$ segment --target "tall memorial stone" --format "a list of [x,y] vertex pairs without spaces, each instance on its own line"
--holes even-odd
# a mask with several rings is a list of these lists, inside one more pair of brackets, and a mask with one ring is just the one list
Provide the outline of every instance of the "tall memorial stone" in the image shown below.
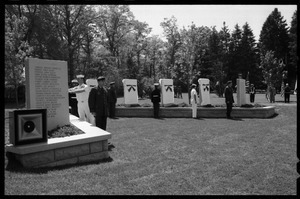
[[240,106],[244,104],[246,104],[246,94],[245,83],[245,79],[238,78],[237,81],[237,105]]
[[26,104],[28,109],[47,109],[47,130],[51,130],[59,126],[63,126],[69,124],[69,116],[68,87],[68,78],[67,61],[48,60],[44,59],[29,58],[26,62],[25,67],[26,89]]
[[124,103],[129,105],[130,104],[138,104],[138,95],[137,84],[137,80],[135,79],[123,79],[122,81],[124,89],[124,97],[125,101]]
[[161,88],[162,99],[161,100],[162,106],[167,104],[174,103],[174,91],[173,80],[171,79],[160,79],[159,81]]
[[199,97],[200,105],[204,105],[211,104],[210,99],[210,80],[206,78],[201,78],[198,80],[199,84]]

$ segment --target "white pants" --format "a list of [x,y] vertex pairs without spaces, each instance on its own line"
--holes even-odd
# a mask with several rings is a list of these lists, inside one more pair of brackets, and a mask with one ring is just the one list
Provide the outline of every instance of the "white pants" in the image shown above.
[[192,117],[195,118],[197,117],[197,104],[193,102],[192,103]]
[[91,116],[92,116],[89,109],[88,102],[84,102],[86,101],[82,102],[78,101],[78,109],[79,119],[83,121],[91,122]]

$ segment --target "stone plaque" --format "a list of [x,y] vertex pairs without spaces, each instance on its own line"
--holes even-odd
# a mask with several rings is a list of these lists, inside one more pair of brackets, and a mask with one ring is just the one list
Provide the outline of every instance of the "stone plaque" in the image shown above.
[[122,81],[124,89],[124,96],[125,104],[138,104],[138,95],[137,84],[137,80],[135,79],[123,79]]
[[166,104],[173,103],[174,103],[174,91],[173,80],[171,79],[160,79],[159,81],[161,89],[161,100],[162,106]]
[[204,105],[211,104],[210,99],[210,80],[206,78],[201,78],[198,80],[199,84],[199,97],[200,105]]
[[51,130],[59,126],[63,126],[69,124],[69,113],[68,90],[68,76],[67,61],[48,60],[44,59],[29,58],[26,62],[25,67],[26,89],[26,103],[28,109],[47,109],[47,130]]
[[246,94],[245,83],[245,79],[237,79],[237,105],[240,106],[244,104],[246,104]]

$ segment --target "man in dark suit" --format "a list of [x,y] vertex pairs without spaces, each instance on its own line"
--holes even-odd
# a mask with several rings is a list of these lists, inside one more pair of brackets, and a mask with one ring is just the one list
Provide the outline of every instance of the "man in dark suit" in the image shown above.
[[231,117],[232,105],[234,103],[233,92],[232,85],[232,81],[228,81],[227,84],[226,88],[225,89],[225,99],[227,110],[226,114],[228,119],[232,119],[234,117]]
[[290,101],[291,88],[290,88],[288,83],[286,83],[286,85],[284,89],[284,99],[285,103],[289,103]]
[[108,90],[108,95],[109,111],[109,117],[111,118],[115,118],[115,108],[117,100],[115,88],[115,82],[111,82],[110,84],[110,88]]
[[160,90],[158,89],[159,85],[160,84],[156,83],[154,84],[155,88],[152,92],[151,95],[151,101],[153,104],[154,114],[154,118],[159,118],[159,104],[161,100]]
[[107,119],[108,113],[108,92],[104,85],[105,78],[101,76],[97,78],[98,83],[98,86],[91,89],[90,94],[89,92],[89,97],[88,101],[89,107],[91,113],[95,118],[95,122],[96,126],[104,130],[106,130]]
[[249,92],[250,94],[250,102],[253,103],[254,103],[255,97],[255,93],[256,93],[255,89],[254,84],[251,84]]

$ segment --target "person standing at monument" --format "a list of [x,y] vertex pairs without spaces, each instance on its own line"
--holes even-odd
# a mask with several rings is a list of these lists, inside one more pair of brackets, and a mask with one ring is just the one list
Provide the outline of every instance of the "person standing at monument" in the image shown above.
[[197,95],[196,86],[197,88],[196,84],[192,84],[191,89],[191,96],[192,112],[192,118],[196,119],[197,117]]
[[77,102],[79,118],[81,121],[85,121],[90,122],[91,116],[88,104],[88,99],[89,87],[85,84],[84,83],[84,75],[77,75],[77,80],[79,84],[79,85],[70,89],[69,88],[69,92],[77,94],[76,95],[76,96],[78,103]]
[[160,106],[159,104],[161,100],[161,96],[159,88],[159,84],[157,83],[154,84],[155,88],[151,93],[151,102],[153,103],[154,117],[155,118],[159,118],[159,110]]
[[109,111],[109,117],[111,118],[115,118],[115,108],[117,100],[115,86],[115,82],[111,82],[110,84],[110,88],[108,90],[108,95]]
[[98,86],[91,89],[88,100],[89,107],[92,115],[95,117],[95,125],[100,128],[104,130],[106,130],[107,123],[108,109],[108,92],[106,88],[104,86],[105,81],[105,77],[101,76],[97,78]]
[[276,91],[275,86],[274,88],[273,84],[270,84],[269,91],[270,104],[271,103],[275,103],[275,99]]
[[226,115],[228,119],[232,119],[234,117],[231,117],[232,106],[234,102],[233,93],[232,85],[232,81],[228,81],[227,84],[227,85],[224,92],[225,94],[225,99],[227,110]]
[[177,97],[182,99],[183,98],[182,95],[182,89],[180,85],[178,87],[177,93]]
[[286,85],[284,89],[284,99],[285,103],[289,103],[290,102],[290,98],[291,88],[290,88],[288,83],[286,83]]
[[[69,92],[69,104],[71,107],[71,114],[76,115],[74,116],[79,117],[77,103],[78,103],[76,98],[76,94],[71,92]],[[73,88],[79,85],[77,80],[75,79],[74,78],[71,82],[70,88]]]
[[250,87],[249,91],[250,95],[250,103],[254,103],[255,97],[255,93],[256,93],[255,89],[254,84],[251,84]]

